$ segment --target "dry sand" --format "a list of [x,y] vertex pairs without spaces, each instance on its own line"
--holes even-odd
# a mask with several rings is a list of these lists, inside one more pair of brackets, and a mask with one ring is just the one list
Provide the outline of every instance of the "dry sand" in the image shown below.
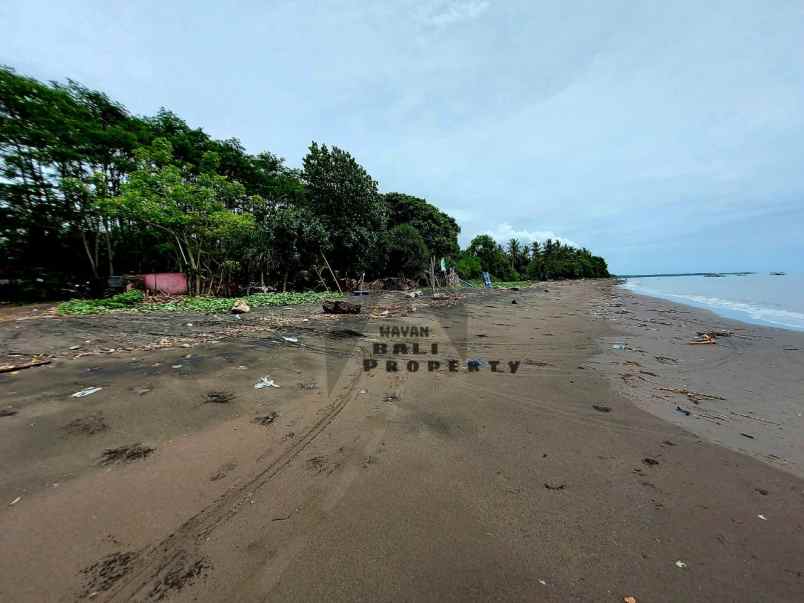
[[[473,292],[462,305],[432,309],[423,304],[403,318],[328,319],[300,309],[278,321],[274,312],[255,313],[236,325],[224,317],[124,317],[11,321],[0,326],[0,344],[8,350],[61,352],[51,365],[0,376],[1,406],[17,412],[0,418],[0,601],[284,601],[423,600],[622,601],[628,595],[643,601],[800,601],[804,599],[803,482],[801,478],[802,335],[727,323],[707,313],[623,293],[608,282],[553,283],[523,291]],[[388,373],[371,346],[405,340],[439,344],[440,369],[409,372]],[[104,345],[132,350],[76,358],[70,347],[91,331]],[[379,326],[429,326],[428,338],[382,338]],[[734,330],[715,345],[688,346],[696,330]],[[724,397],[695,401],[661,387]],[[268,374],[282,387],[254,390],[255,381]],[[177,347],[141,351],[167,336]],[[82,399],[70,395],[88,385],[104,388]],[[479,371],[466,371],[465,358],[480,359]],[[211,335],[191,343],[200,322]],[[450,373],[447,360],[459,359],[463,368]],[[379,367],[364,372],[363,361],[375,358]],[[501,360],[496,373],[486,363]],[[353,338],[344,328],[367,334]],[[507,362],[521,362],[512,374]]]

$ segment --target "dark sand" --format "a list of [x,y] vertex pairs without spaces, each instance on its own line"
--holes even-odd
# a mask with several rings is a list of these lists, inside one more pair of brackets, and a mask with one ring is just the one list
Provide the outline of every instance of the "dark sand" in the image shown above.
[[[473,292],[462,305],[432,309],[426,299],[405,317],[365,320],[324,318],[308,309],[255,313],[236,324],[231,317],[126,317],[8,321],[0,325],[0,351],[59,352],[52,365],[0,376],[0,407],[18,411],[0,418],[0,601],[196,601],[380,601],[421,600],[624,601],[795,601],[804,600],[804,482],[801,478],[802,335],[726,323],[710,314],[620,292],[609,282],[552,283],[525,291]],[[361,370],[382,325],[430,326],[425,343],[439,342],[440,370],[394,373]],[[695,331],[725,327],[747,337],[720,338],[716,346],[687,346]],[[462,354],[482,360],[479,372],[449,372],[445,361]],[[723,397],[694,403],[688,396],[656,389],[665,386]],[[255,381],[268,374],[282,387],[254,390]],[[365,338],[326,335],[344,327],[367,333]],[[104,388],[91,396],[74,399],[71,394],[90,385]],[[282,341],[281,335],[299,336],[299,344]],[[676,404],[691,411],[689,416],[673,413]],[[94,355],[79,357],[78,342]],[[506,362],[521,361],[513,375]],[[130,457],[119,447],[137,445]],[[497,373],[485,363],[500,359]]]

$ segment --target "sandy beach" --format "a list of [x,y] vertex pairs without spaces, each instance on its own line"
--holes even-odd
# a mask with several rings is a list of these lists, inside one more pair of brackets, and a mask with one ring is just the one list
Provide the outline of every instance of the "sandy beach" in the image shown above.
[[[710,313],[628,293],[607,280],[552,282],[524,290],[472,291],[447,302],[386,295],[359,317],[325,317],[318,307],[257,311],[243,317],[191,315],[111,315],[77,318],[19,316],[0,322],[0,354],[53,353],[51,364],[0,376],[0,511],[0,601],[402,601],[624,601],[801,601],[804,597],[804,437],[804,335],[727,321]],[[714,334],[715,344],[697,345],[698,332]],[[267,375],[280,387],[254,388]],[[418,328],[389,335],[379,327]],[[85,397],[72,396],[87,387],[103,388]]]

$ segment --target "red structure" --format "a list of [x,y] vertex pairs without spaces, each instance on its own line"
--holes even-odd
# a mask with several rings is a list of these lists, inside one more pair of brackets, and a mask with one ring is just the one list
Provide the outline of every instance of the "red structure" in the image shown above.
[[159,273],[143,274],[142,276],[146,290],[150,292],[167,294],[171,295],[186,294],[188,290],[187,276],[183,273],[173,272],[175,273]]

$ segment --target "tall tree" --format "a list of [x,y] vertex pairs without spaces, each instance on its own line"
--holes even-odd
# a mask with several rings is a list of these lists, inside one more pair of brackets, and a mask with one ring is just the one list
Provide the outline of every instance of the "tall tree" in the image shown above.
[[330,148],[313,142],[303,161],[302,179],[306,186],[306,195],[309,208],[317,214],[329,232],[333,249],[330,263],[342,272],[352,270],[354,274],[366,269],[370,264],[386,225],[387,211],[378,190],[378,184],[349,153],[337,147]]

